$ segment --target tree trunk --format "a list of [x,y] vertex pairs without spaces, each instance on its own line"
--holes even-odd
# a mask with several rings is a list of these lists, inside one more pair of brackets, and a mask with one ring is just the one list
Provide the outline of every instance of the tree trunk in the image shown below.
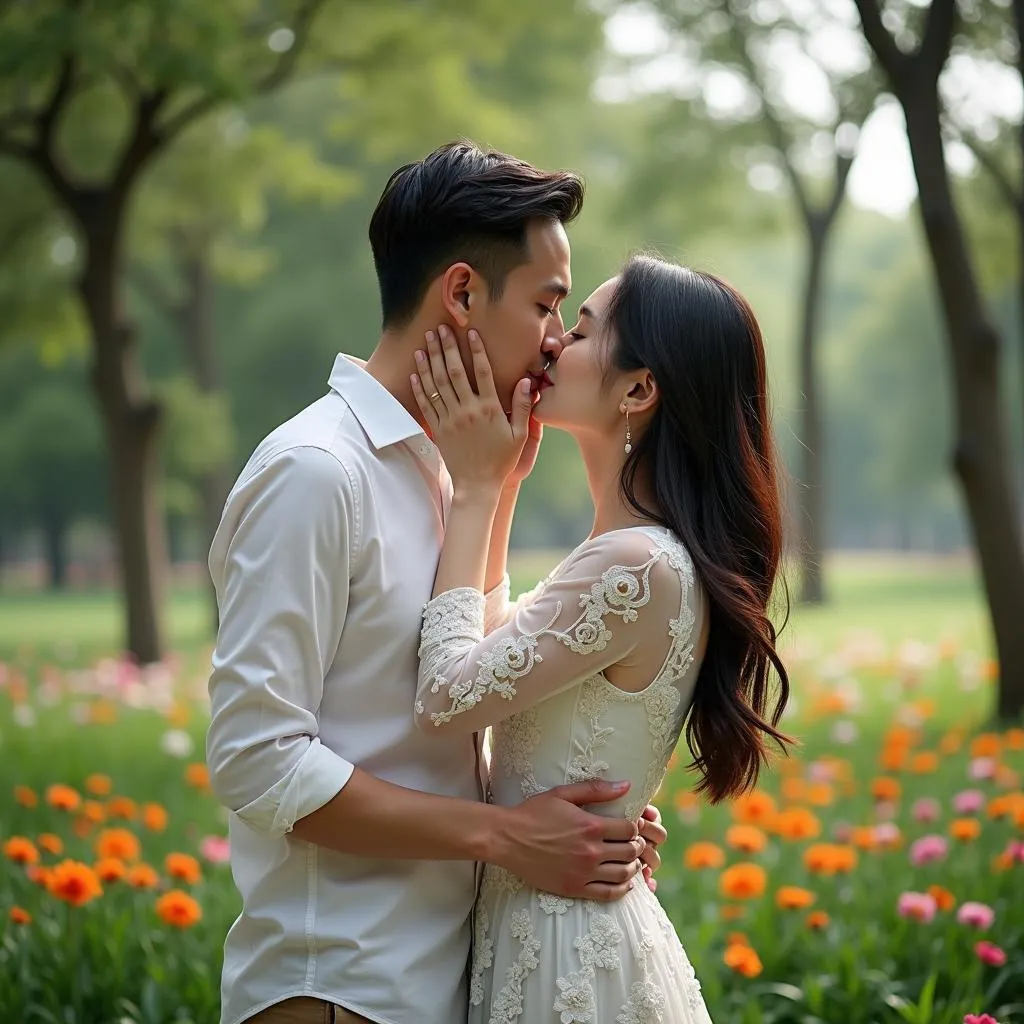
[[799,352],[800,386],[803,398],[799,428],[800,476],[798,488],[798,527],[799,555],[802,569],[800,599],[803,603],[818,604],[825,600],[823,572],[824,534],[824,502],[823,457],[824,437],[818,384],[816,347],[826,241],[830,225],[823,216],[807,221],[807,265],[804,286]]
[[163,651],[160,615],[166,560],[165,539],[158,492],[158,435],[161,417],[161,407],[145,393],[132,328],[125,322],[117,297],[119,261],[117,245],[121,218],[110,202],[98,202],[82,214],[87,251],[80,292],[91,329],[93,357],[92,382],[103,419],[111,461],[114,514],[126,610],[126,647],[142,664],[159,660]]
[[1006,720],[1024,713],[1024,631],[1021,627],[1021,610],[1024,606],[1024,553],[1014,499],[999,383],[1000,339],[984,308],[961,224],[953,201],[940,132],[939,103],[934,82],[918,75],[916,86],[906,89],[903,98],[911,153],[918,185],[922,222],[940,293],[951,360],[956,432],[952,455],[953,468],[963,492],[993,626],[1000,668],[996,715]]
[[[194,255],[186,258],[183,270],[186,294],[182,310],[182,330],[189,362],[194,380],[201,391],[210,393],[220,391],[220,380],[215,353],[213,333],[213,296],[212,279],[208,263],[204,255]],[[199,484],[204,542],[204,554],[208,549],[219,524],[224,504],[231,482],[224,467],[217,467],[206,474]],[[207,587],[214,629],[218,629],[219,617],[215,591],[211,581],[207,575]]]
[[56,509],[48,509],[43,512],[42,521],[45,546],[49,571],[49,585],[52,590],[63,590],[67,582],[67,567],[66,546],[67,524],[65,517]]

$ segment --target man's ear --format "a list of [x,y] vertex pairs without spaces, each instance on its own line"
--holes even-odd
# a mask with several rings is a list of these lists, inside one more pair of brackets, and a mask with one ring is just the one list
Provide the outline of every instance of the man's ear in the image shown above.
[[624,404],[628,405],[630,412],[637,413],[652,411],[656,408],[660,397],[659,389],[653,374],[648,370],[638,372],[626,394]]
[[479,297],[481,280],[479,276],[471,266],[463,262],[452,264],[443,274],[441,282],[441,295],[446,313],[456,327],[465,329],[469,326],[472,310]]

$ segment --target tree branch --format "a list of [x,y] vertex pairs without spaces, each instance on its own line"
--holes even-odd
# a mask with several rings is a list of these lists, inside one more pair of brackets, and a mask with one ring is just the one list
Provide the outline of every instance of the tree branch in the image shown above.
[[75,75],[75,63],[73,54],[65,54],[62,59],[54,87],[47,102],[36,120],[38,134],[37,139],[38,146],[52,153],[54,135],[59,121],[72,94]]
[[996,185],[1004,200],[1019,217],[1024,221],[1024,197],[1015,190],[1009,175],[993,155],[973,133],[953,127],[952,131],[958,140],[968,147],[981,167],[988,173]]
[[835,160],[835,173],[832,193],[824,214],[827,222],[831,223],[837,214],[845,196],[847,181],[855,159],[855,154],[847,154],[837,152]]
[[958,15],[956,0],[932,0],[929,10],[921,44],[915,56],[927,70],[927,74],[933,81],[937,80],[949,55],[952,44],[953,34]]
[[902,81],[907,64],[911,58],[900,49],[895,40],[883,22],[877,0],[855,0],[865,38],[887,76],[895,88]]
[[131,135],[126,143],[116,167],[112,185],[113,193],[123,195],[131,182],[150,156],[168,141],[156,127],[156,120],[169,95],[167,89],[159,88],[139,98],[136,105],[135,117]]
[[[296,14],[295,22],[292,28],[294,39],[291,47],[279,56],[273,67],[264,75],[253,83],[252,89],[255,94],[265,94],[273,91],[285,82],[292,74],[309,40],[311,28],[317,15],[328,0],[307,0]],[[214,109],[226,98],[216,93],[208,93],[199,97],[170,117],[160,128],[160,134],[169,140],[189,125]]]

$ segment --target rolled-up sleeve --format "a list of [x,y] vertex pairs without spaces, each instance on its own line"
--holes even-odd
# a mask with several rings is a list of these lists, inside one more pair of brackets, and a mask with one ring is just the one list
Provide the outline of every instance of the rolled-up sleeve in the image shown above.
[[210,682],[211,720],[207,738],[207,758],[212,788],[222,803],[255,829],[278,837],[290,831],[295,822],[321,807],[347,784],[354,766],[320,742],[318,724],[325,677],[338,649],[348,607],[350,567],[358,532],[358,504],[353,479],[332,453],[316,447],[296,447],[274,455],[242,478],[230,495],[210,552],[210,569],[217,595],[220,622]]

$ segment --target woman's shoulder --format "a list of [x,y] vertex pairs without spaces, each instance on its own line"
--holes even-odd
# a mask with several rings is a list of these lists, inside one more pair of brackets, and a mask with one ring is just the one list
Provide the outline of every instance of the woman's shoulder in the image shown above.
[[667,588],[678,594],[679,586],[692,587],[695,582],[695,572],[692,559],[686,547],[674,532],[668,528],[653,523],[612,530],[590,537],[580,544],[566,561],[564,569],[567,573],[606,578],[621,573],[646,576],[657,589]]

